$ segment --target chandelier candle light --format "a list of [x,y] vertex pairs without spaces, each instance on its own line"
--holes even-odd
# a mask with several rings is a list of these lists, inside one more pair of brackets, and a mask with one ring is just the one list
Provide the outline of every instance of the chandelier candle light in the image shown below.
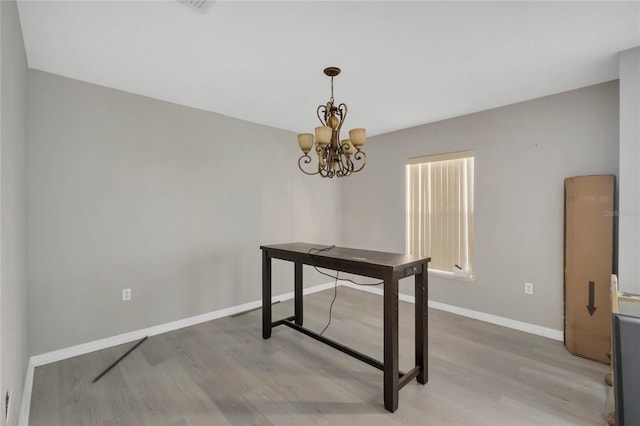
[[340,140],[340,131],[347,114],[347,107],[344,103],[334,106],[333,86],[333,78],[340,74],[341,70],[335,66],[324,69],[324,73],[331,78],[331,96],[326,105],[320,105],[317,110],[317,115],[322,125],[315,128],[315,150],[318,157],[318,166],[317,171],[311,172],[306,171],[301,164],[310,164],[312,160],[308,154],[314,144],[314,135],[310,133],[298,134],[298,143],[304,154],[299,158],[298,164],[301,171],[309,175],[321,174],[320,176],[330,178],[348,176],[363,169],[366,163],[366,154],[361,150],[366,140],[366,132],[364,128],[357,128],[349,131],[349,139]]

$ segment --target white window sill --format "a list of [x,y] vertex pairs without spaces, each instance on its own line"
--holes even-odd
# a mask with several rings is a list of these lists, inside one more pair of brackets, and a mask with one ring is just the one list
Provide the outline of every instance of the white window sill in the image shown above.
[[434,270],[428,269],[428,275],[431,276],[459,281],[466,282],[475,283],[476,281],[475,277],[473,276],[457,275],[453,273],[439,270]]

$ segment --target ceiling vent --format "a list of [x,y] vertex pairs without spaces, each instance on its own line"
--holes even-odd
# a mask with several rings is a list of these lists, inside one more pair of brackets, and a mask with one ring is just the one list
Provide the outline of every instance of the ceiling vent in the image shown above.
[[202,14],[207,13],[214,4],[215,0],[178,0],[190,9],[198,12]]

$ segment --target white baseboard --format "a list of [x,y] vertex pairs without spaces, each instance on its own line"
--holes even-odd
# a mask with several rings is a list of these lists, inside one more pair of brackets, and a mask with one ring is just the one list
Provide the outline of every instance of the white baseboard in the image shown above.
[[481,312],[455,306],[433,301],[429,301],[429,307],[486,322],[517,330],[559,341],[564,341],[564,331],[541,326]]
[[30,358],[28,365],[23,388],[23,392],[21,402],[20,410],[18,414],[18,426],[28,426],[30,406],[33,382],[34,370],[35,367]]
[[[549,338],[560,341],[564,341],[564,331],[553,329],[511,319],[468,309],[429,300],[428,305],[431,308],[448,312],[486,322],[525,332]],[[340,281],[340,285],[375,294],[383,295],[382,289],[368,286],[359,286],[346,281]],[[415,303],[415,297],[399,293],[399,299],[410,303]]]
[[[33,381],[34,369],[39,366],[100,350],[141,339],[147,336],[152,336],[232,315],[262,307],[262,301],[258,300],[203,314],[166,323],[118,335],[105,338],[58,350],[37,355],[30,357],[28,365],[18,421],[18,425],[28,425],[29,420],[30,404]],[[303,294],[310,294],[328,289],[333,288],[336,282],[332,282],[305,288]],[[286,301],[294,298],[294,291],[272,297],[272,303]]]

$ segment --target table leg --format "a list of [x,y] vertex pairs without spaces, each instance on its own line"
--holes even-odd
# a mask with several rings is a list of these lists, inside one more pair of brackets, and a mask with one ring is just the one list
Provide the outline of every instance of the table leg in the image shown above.
[[271,295],[272,290],[271,279],[271,257],[268,255],[266,250],[263,250],[262,255],[262,315],[263,323],[262,325],[263,339],[267,339],[271,337],[272,310]]
[[303,324],[303,267],[302,263],[296,262],[295,265],[294,295],[295,301],[295,312],[294,310],[295,318],[295,324],[302,326]]
[[417,379],[419,383],[424,384],[428,382],[428,268],[428,263],[425,263],[421,273],[415,275],[415,360],[416,364],[420,369]]
[[388,274],[384,280],[384,401],[385,409],[391,412],[397,411],[398,406],[399,379],[398,334],[398,280],[393,278],[392,274]]

